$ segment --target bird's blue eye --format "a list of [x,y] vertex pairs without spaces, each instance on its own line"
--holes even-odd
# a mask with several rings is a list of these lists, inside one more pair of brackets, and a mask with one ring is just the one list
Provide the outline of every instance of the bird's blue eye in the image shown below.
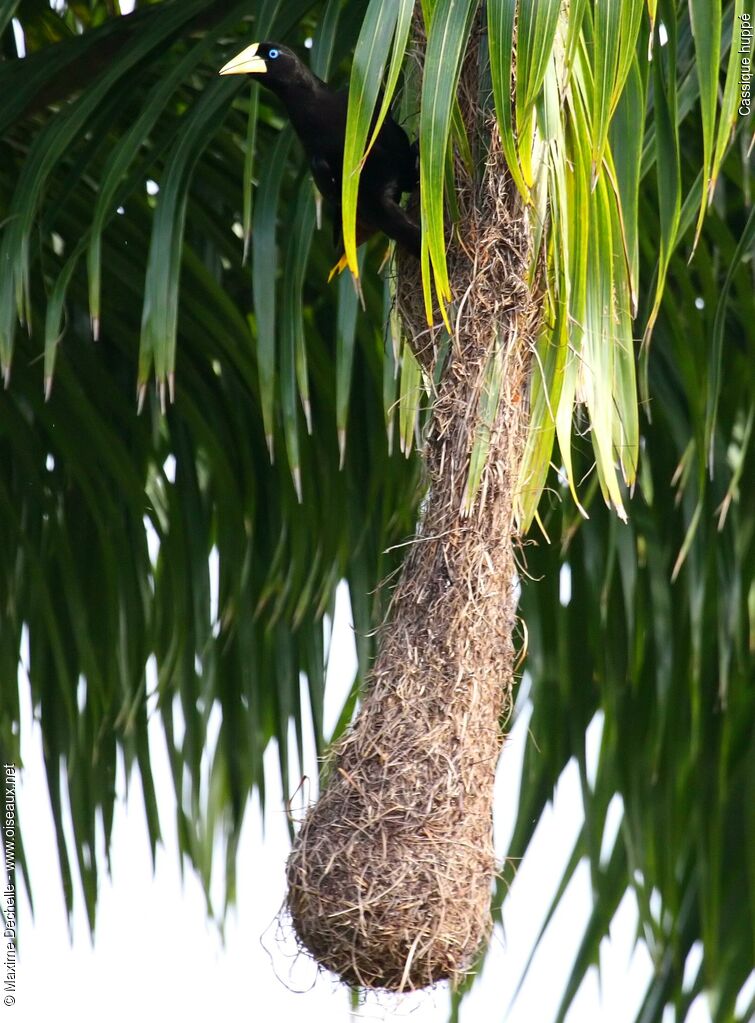
[[268,57],[271,59],[275,59],[279,56],[279,52],[277,49],[273,48],[269,50]]

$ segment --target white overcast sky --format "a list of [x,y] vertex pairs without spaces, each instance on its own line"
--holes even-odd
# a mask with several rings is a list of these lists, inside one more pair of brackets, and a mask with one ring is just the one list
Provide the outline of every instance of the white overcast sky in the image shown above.
[[[247,817],[238,863],[238,903],[227,924],[225,946],[207,919],[200,884],[189,870],[180,879],[169,768],[159,722],[151,728],[150,739],[165,841],[153,876],[139,784],[134,784],[116,811],[112,847],[112,878],[102,877],[94,948],[91,943],[78,887],[72,945],[69,941],[41,753],[40,728],[31,722],[28,689],[23,679],[22,745],[25,767],[19,779],[18,806],[33,883],[36,914],[33,924],[21,899],[21,947],[17,975],[16,1020],[98,1021],[103,1015],[115,1022],[138,1019],[222,1020],[333,1023],[352,1021],[346,992],[278,938],[274,919],[281,903],[288,840],[274,748],[268,750],[268,802],[264,828],[257,803]],[[530,948],[555,891],[582,820],[577,769],[572,762],[559,783],[554,807],[547,811],[505,905],[505,936],[497,929],[484,971],[462,1009],[462,1023],[480,1020],[514,1023],[551,1023],[590,909],[588,868],[580,867],[542,944],[529,977],[511,1011],[506,1012]],[[568,1017],[571,1023],[632,1023],[652,968],[644,946],[633,947],[637,916],[633,897],[628,894],[619,910],[610,941],[603,944],[601,985],[592,969]],[[496,795],[496,850],[502,856],[513,824],[529,711],[525,708],[508,741],[500,763]],[[333,726],[353,676],[354,655],[346,590],[339,590],[334,643],[326,695],[326,729]],[[448,992],[442,987],[436,991],[404,998],[375,997],[359,1010],[359,1019],[446,1023]],[[699,998],[689,1023],[705,1023],[710,1019],[703,1000]],[[599,719],[590,729],[590,760],[594,763],[600,736]],[[305,753],[304,774],[316,775],[312,745]],[[615,802],[610,829],[614,834],[622,812]],[[124,780],[120,770],[117,790],[123,796]]]

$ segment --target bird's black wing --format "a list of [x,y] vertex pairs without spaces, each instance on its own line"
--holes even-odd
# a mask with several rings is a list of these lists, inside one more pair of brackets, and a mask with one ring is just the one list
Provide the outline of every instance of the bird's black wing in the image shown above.
[[364,167],[359,196],[359,214],[364,220],[396,241],[404,248],[419,258],[421,250],[421,236],[420,227],[399,204],[402,194],[413,191],[417,183],[417,155],[405,132],[389,115],[385,120]]
[[[416,184],[416,154],[402,128],[388,115],[365,162],[360,183],[357,214],[357,237],[359,245],[378,229],[419,257],[420,253],[420,228],[398,204],[402,193],[412,191]],[[346,90],[336,93],[323,89],[302,99],[297,110],[297,132],[309,157],[311,172],[316,185],[327,204],[329,214],[332,218],[334,243],[342,251],[341,211],[342,168],[348,96]]]

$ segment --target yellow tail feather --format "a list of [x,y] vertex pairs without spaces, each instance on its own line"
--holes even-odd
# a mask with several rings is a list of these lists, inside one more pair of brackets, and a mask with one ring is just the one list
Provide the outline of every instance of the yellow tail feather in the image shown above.
[[348,264],[346,255],[344,254],[337,263],[330,271],[328,278],[328,282],[329,284],[336,275],[342,273]]

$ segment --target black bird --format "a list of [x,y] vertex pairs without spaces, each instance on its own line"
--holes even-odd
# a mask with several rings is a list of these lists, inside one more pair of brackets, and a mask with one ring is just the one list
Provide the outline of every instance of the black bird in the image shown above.
[[[283,104],[309,159],[312,174],[319,191],[333,210],[335,237],[340,241],[342,170],[349,90],[335,91],[313,73],[292,50],[276,43],[262,42],[250,45],[220,69],[220,74],[257,74],[264,85],[276,94]],[[379,229],[416,257],[420,257],[420,229],[399,204],[402,194],[413,191],[418,181],[416,148],[411,145],[404,131],[388,113],[361,172],[357,211],[357,244],[361,244]],[[344,256],[336,267],[340,270],[345,264]]]

